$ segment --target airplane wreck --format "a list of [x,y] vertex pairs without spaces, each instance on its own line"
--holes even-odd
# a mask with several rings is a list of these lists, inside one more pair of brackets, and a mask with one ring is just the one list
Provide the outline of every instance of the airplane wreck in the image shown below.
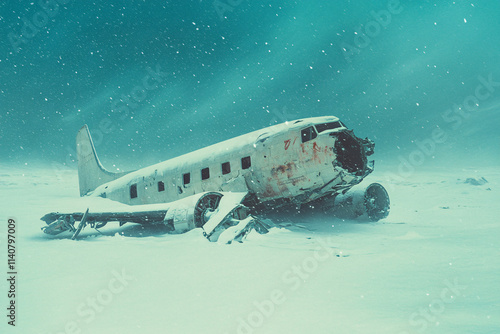
[[336,117],[329,116],[300,119],[272,126],[221,142],[133,172],[115,173],[106,170],[99,161],[87,126],[82,126],[76,137],[80,196],[99,198],[105,204],[97,207],[87,207],[86,211],[62,213],[52,212],[40,218],[48,224],[41,229],[46,233],[54,236],[64,232],[74,240],[86,226],[98,229],[110,222],[165,226],[171,233],[181,233],[198,228],[208,240],[227,243],[243,240],[250,231],[266,233],[272,225],[264,218],[267,213],[294,208],[324,212],[342,218],[375,221],[385,218],[389,214],[390,206],[389,196],[383,186],[377,183],[362,186],[361,181],[372,172],[374,163],[367,158],[374,153],[374,144],[371,140],[359,138]]

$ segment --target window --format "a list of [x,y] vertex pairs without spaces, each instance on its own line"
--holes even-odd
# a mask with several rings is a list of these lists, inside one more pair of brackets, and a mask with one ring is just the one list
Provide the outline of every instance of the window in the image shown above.
[[187,173],[183,174],[183,185],[186,185],[190,183],[190,173]]
[[164,182],[160,181],[158,183],[158,191],[161,192],[165,190],[165,187]]
[[317,137],[317,134],[313,126],[307,128],[302,130],[301,133],[302,143],[304,143],[313,139]]
[[245,157],[241,159],[241,163],[242,169],[247,169],[251,167],[251,160],[250,156],[246,156],[248,157]]
[[208,167],[206,168],[205,168],[201,170],[201,174],[202,180],[206,180],[207,179],[210,177],[210,172]]
[[222,164],[222,173],[223,175],[228,174],[231,172],[230,162],[226,162]]
[[131,199],[136,198],[137,198],[138,194],[137,196],[137,184],[132,184],[130,187],[130,197]]
[[318,133],[320,133],[326,130],[329,130],[338,128],[343,127],[342,123],[338,121],[334,122],[326,123],[319,124],[316,124],[316,129]]

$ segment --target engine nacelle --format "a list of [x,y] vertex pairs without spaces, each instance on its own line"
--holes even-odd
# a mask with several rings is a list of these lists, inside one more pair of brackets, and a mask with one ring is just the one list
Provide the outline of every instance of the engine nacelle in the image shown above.
[[211,215],[218,206],[220,200],[223,195],[216,192],[209,192],[195,195],[173,202],[170,204],[164,219],[164,223],[172,228],[179,233],[183,233],[198,227],[202,227],[210,218]]
[[377,183],[373,183],[367,186],[363,185],[357,185],[349,189],[347,192],[339,194],[333,199],[333,206],[327,211],[333,213],[337,218],[377,221],[388,216],[390,209],[390,201],[389,196],[385,188],[381,185]]
[[375,221],[382,219],[388,216],[390,209],[390,202],[388,193],[383,186],[377,183],[372,183],[367,186],[359,184],[351,188],[344,193],[338,194],[332,197],[325,198],[310,204],[305,210],[308,212],[318,213],[318,209],[328,215],[332,215],[338,218]]

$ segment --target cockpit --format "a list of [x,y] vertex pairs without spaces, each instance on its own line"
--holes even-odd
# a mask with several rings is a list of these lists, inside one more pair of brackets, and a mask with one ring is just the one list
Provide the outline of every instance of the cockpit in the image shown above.
[[336,139],[332,148],[336,154],[337,158],[337,163],[339,166],[356,175],[362,175],[366,174],[368,169],[371,170],[372,167],[368,165],[367,156],[372,154],[374,144],[369,140],[356,137],[352,132],[352,130],[348,130],[344,124],[337,120],[338,121],[324,122],[311,125],[301,130],[301,135],[302,143],[305,143],[316,138],[320,133],[325,132],[331,137]]
[[333,130],[339,128],[345,128],[345,125],[339,121],[333,121],[335,122],[319,123],[308,127],[302,130],[301,129],[301,133],[302,143],[304,143],[311,140],[316,138],[319,133],[329,130]]
[[320,133],[327,130],[338,129],[336,128],[346,127],[339,121],[334,121],[336,122],[332,122],[317,124],[315,125],[317,132]]

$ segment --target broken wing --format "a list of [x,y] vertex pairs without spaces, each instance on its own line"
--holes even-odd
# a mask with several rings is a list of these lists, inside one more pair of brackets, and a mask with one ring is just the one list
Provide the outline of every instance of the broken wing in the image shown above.
[[251,230],[255,229],[260,233],[268,232],[268,227],[257,218],[250,215],[248,208],[241,204],[248,194],[244,192],[206,192],[198,194],[170,203],[131,206],[104,199],[96,200],[88,206],[86,212],[70,211],[65,213],[57,212],[48,213],[41,218],[48,225],[41,228],[46,234],[55,235],[65,232],[71,232],[71,239],[76,239],[81,231],[87,226],[98,229],[104,226],[109,222],[118,222],[120,226],[126,223],[151,224],[161,224],[167,226],[169,231],[173,233],[182,233],[197,228],[203,229],[203,234],[209,241],[217,241],[224,234],[221,239],[228,243],[234,240],[241,241]]

